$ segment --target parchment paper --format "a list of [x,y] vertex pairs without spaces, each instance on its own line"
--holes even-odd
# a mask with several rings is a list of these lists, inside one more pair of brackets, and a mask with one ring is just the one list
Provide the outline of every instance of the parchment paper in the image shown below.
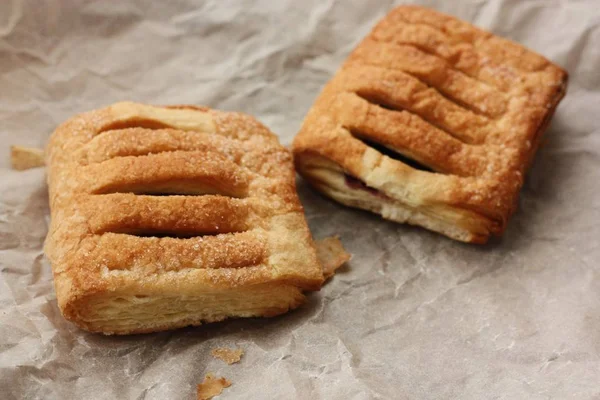
[[[448,12],[527,45],[567,68],[571,76],[569,92],[558,110],[522,192],[519,212],[514,216],[504,237],[484,247],[461,244],[424,230],[386,222],[367,213],[344,208],[317,195],[300,180],[299,189],[315,237],[339,234],[355,258],[301,309],[279,318],[240,320],[158,334],[129,337],[106,337],[82,332],[62,319],[57,308],[50,268],[41,251],[49,217],[43,169],[18,172],[8,170],[8,149],[11,144],[43,146],[54,127],[71,115],[125,99],[162,104],[189,103],[252,113],[279,135],[284,144],[289,144],[316,95],[353,47],[391,6],[393,2],[324,0],[286,1],[32,1],[0,1],[0,359],[0,399],[191,399],[206,372],[229,378],[234,384],[223,392],[222,399],[372,399],[583,399],[600,398],[600,10],[598,1],[505,0],[415,1]],[[241,363],[229,366],[209,355],[218,346],[243,348],[246,352]]]

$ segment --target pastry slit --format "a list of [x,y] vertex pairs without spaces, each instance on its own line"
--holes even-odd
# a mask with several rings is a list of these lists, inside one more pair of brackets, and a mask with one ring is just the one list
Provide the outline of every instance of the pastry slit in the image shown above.
[[108,194],[124,194],[131,193],[137,195],[161,197],[174,196],[191,196],[214,195],[222,195],[235,198],[243,198],[244,196],[236,193],[225,188],[196,180],[192,179],[186,179],[172,180],[164,182],[155,182],[144,184],[124,182],[121,183],[109,184],[93,191],[91,194],[103,195]]
[[[430,171],[461,176],[472,176],[487,167],[481,160],[482,146],[471,146],[430,124],[416,115],[406,111],[390,111],[367,102],[357,96],[353,98],[344,95],[344,101],[362,111],[362,115],[355,114],[345,115],[341,118],[340,122],[352,136],[362,141],[368,140],[367,146],[372,147],[391,158],[396,158],[388,152],[396,153],[413,160]],[[387,152],[383,151],[372,143],[376,143],[387,148]]]
[[[488,76],[480,73],[480,68],[475,66],[468,68],[473,64],[472,60],[477,60],[478,56],[474,50],[474,46],[470,45],[466,48],[457,49],[455,43],[451,43],[446,35],[440,31],[427,25],[413,24],[398,24],[393,28],[398,29],[391,38],[392,43],[399,45],[411,46],[422,52],[446,62],[453,68],[478,81],[491,86],[500,91],[507,93],[510,86],[510,80],[505,76],[499,74]],[[434,37],[426,35],[422,36],[411,34],[410,30],[414,29],[418,30],[420,29],[432,30],[436,33],[430,32]],[[511,75],[515,74],[514,78],[523,76],[523,71],[511,71]],[[374,40],[388,42],[385,38],[375,35]],[[467,65],[461,64],[463,58],[468,59]],[[490,68],[498,68],[501,66],[494,63]]]
[[410,156],[406,151],[402,152],[398,149],[392,147],[378,142],[372,139],[366,137],[367,135],[355,129],[351,128],[350,129],[346,128],[354,138],[362,142],[363,144],[385,156],[402,163],[405,165],[414,169],[429,172],[437,172],[431,167],[426,165],[414,159],[414,156]]
[[[453,89],[450,85],[445,82],[437,82],[421,77],[407,69],[392,67],[385,67],[379,64],[371,63],[367,60],[366,64],[374,67],[385,68],[391,71],[403,72],[418,80],[422,83],[432,88],[438,92],[438,94],[456,105],[469,111],[476,115],[491,119],[497,119],[503,115],[500,113],[491,113],[476,105],[476,100],[468,101],[468,99],[464,98],[465,92],[461,93]],[[460,71],[454,71],[449,74],[454,76],[447,80],[450,81],[460,79],[460,75],[455,74],[462,74]],[[465,74],[463,78],[473,79]],[[460,96],[464,96],[461,100]],[[463,84],[468,85],[468,83]]]
[[362,90],[354,92],[357,96],[370,103],[371,104],[390,111],[405,111],[405,108],[398,104],[394,104],[393,102],[383,98],[383,96],[379,96],[367,93]]
[[[447,33],[452,32],[442,28],[438,25],[433,24],[429,20],[421,18],[423,15],[415,15],[415,10],[411,10],[410,6],[405,7],[400,7],[396,12],[394,16],[405,22],[408,25],[415,27],[425,27],[437,31],[446,38],[461,44],[465,42],[469,43],[474,51],[482,53],[499,65],[504,65],[508,64],[512,67],[524,73],[540,72],[550,63],[542,57],[529,52],[524,48],[504,39],[495,36],[488,32],[482,31],[467,24],[463,23],[462,29],[466,28],[470,31],[471,35],[467,34],[463,31],[460,37],[451,36]],[[503,45],[510,48],[513,51],[519,51],[527,59],[526,68],[523,66],[524,60],[518,57],[503,57],[499,58],[497,53],[486,51],[486,44],[493,40],[501,40]],[[444,28],[446,27],[444,22]]]
[[112,131],[133,128],[141,128],[143,129],[154,130],[172,128],[171,126],[159,121],[145,118],[134,117],[124,120],[120,120],[114,121],[109,124],[105,126],[96,133],[96,136]]
[[150,130],[170,128],[187,131],[214,133],[215,126],[211,116],[206,111],[183,109],[169,109],[147,105],[137,106],[132,103],[122,102],[113,105],[104,110],[103,114],[96,117],[93,137],[109,131],[131,128],[142,128]]
[[[466,99],[461,99],[455,94],[451,92],[446,90],[442,87],[436,87],[435,85],[425,82],[423,82],[438,93],[442,97],[451,102],[457,106],[462,108],[480,117],[486,118],[491,121],[498,118],[503,114],[490,113],[485,109],[481,107],[474,105],[470,104]],[[458,71],[457,73],[463,73]]]
[[[433,49],[428,48],[423,44],[409,41],[395,40],[392,43],[397,45],[411,47],[420,52],[430,57],[433,57],[440,61],[445,63],[449,69],[451,69],[468,77],[484,85],[492,87],[501,92],[506,92],[505,88],[498,86],[496,82],[490,82],[489,80],[485,80],[477,74],[470,71],[464,68],[460,68],[450,60],[437,52]],[[379,42],[379,39],[375,38],[373,39]],[[390,43],[386,41],[381,41],[384,43]]]
[[430,118],[427,118],[427,115],[422,115],[423,113],[414,112],[413,110],[403,107],[394,102],[384,98],[383,96],[365,93],[367,91],[359,91],[354,94],[373,105],[389,111],[401,112],[404,111],[417,115],[427,123],[439,130],[456,139],[466,143],[472,143],[476,139],[465,135],[458,135]]
[[96,164],[91,164],[81,168],[85,173],[87,179],[77,183],[80,190],[91,194],[107,194],[114,193],[196,195],[215,194],[238,198],[247,197],[248,183],[247,172],[228,158],[218,153],[195,151],[175,151],[173,152],[136,156],[118,157]]
[[467,108],[459,105],[447,96],[413,76],[402,71],[392,71],[386,68],[369,66],[355,66],[357,77],[346,83],[349,91],[375,103],[382,103],[398,110],[406,110],[419,116],[431,124],[446,132],[452,136],[470,144],[483,144],[488,133],[494,129],[488,118],[474,113]]
[[142,229],[137,230],[133,229],[114,229],[105,233],[121,234],[143,238],[156,238],[161,239],[165,238],[178,239],[187,239],[204,238],[208,236],[217,236],[224,233],[233,233],[244,232],[242,231],[220,232],[201,232],[197,231],[193,232],[160,230]]
[[133,194],[139,196],[154,197],[158,198],[171,197],[192,197],[207,196],[220,195],[217,193],[213,193],[213,190],[209,189],[202,190],[196,186],[196,190],[192,189],[189,192],[184,190],[173,190],[173,192],[160,192],[159,188],[155,189],[158,191],[152,191],[151,189],[146,192],[142,190],[134,191],[118,191],[107,193],[96,194],[94,195],[117,194]]
[[[401,71],[418,79],[422,82],[434,88],[451,101],[476,114],[494,119],[501,117],[506,112],[507,102],[504,93],[485,82],[469,76],[453,67],[443,59],[426,53],[413,46],[400,45],[368,39],[373,45],[360,49],[353,57],[359,57],[361,65],[368,65],[386,68],[392,71]],[[396,52],[400,57],[391,58],[388,54]]]

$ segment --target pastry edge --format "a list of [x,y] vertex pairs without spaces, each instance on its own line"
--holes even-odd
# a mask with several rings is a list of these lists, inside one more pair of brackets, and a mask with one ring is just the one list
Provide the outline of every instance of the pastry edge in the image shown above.
[[[175,291],[166,291],[162,293],[144,294],[143,289],[136,292],[123,287],[116,289],[99,288],[95,290],[77,290],[69,276],[59,275],[54,278],[59,308],[64,318],[84,330],[105,335],[124,335],[149,333],[202,325],[206,323],[217,322],[232,318],[265,317],[275,317],[297,308],[306,302],[306,297],[301,288],[289,283],[281,282],[253,285],[242,289],[238,288],[205,290],[192,294],[181,295]],[[125,314],[121,320],[105,313],[109,310],[113,312],[121,311]],[[146,323],[139,323],[144,314],[149,315]],[[158,312],[157,308],[164,308],[166,312]],[[247,308],[252,303],[257,303],[253,307]],[[219,312],[217,307],[224,307]]]
[[[362,182],[359,178],[347,173],[335,162],[321,155],[317,155],[311,152],[297,152],[295,159],[296,167],[298,171],[309,184],[318,191],[344,205],[369,211],[391,221],[422,227],[462,242],[481,244],[486,243],[492,235],[497,235],[501,232],[498,221],[472,211],[466,208],[462,209],[455,205],[447,207],[459,213],[464,213],[465,217],[454,225],[419,211],[416,207],[412,207],[404,202],[403,198],[391,198],[386,192],[384,197],[372,194],[364,190],[343,187],[332,174],[336,174],[340,178],[346,175]],[[471,220],[478,228],[470,229],[465,227]],[[374,187],[369,189],[378,190]],[[314,160],[318,160],[317,165]]]

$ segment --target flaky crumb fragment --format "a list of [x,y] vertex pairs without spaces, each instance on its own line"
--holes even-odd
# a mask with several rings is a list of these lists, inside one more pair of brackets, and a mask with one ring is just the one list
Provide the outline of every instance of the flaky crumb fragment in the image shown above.
[[333,276],[338,268],[351,259],[351,255],[344,249],[342,244],[338,237],[330,237],[316,241],[315,242],[317,253],[317,257],[322,267],[325,280]]
[[211,355],[215,358],[219,359],[225,362],[230,365],[234,363],[238,363],[241,359],[241,358],[244,353],[245,352],[241,349],[217,348],[216,348],[211,351]]
[[197,400],[208,400],[222,393],[223,389],[231,386],[231,382],[224,377],[216,378],[210,373],[205,376],[203,383],[197,385]]
[[25,147],[19,146],[11,146],[11,167],[16,170],[25,170],[33,168],[41,167],[45,165],[44,155],[44,151],[42,149]]

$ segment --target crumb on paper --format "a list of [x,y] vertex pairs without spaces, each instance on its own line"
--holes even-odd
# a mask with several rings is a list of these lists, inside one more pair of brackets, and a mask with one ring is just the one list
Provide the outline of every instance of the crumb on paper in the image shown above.
[[211,355],[215,358],[219,359],[225,362],[230,365],[234,363],[238,363],[241,359],[241,358],[244,353],[245,352],[241,349],[217,348],[216,348],[211,351]]
[[318,259],[322,266],[323,272],[325,279],[332,277],[337,269],[351,259],[351,255],[344,249],[342,244],[338,237],[329,237],[327,238],[315,241]]
[[210,373],[205,376],[203,383],[197,385],[197,400],[208,400],[212,398],[221,394],[224,388],[231,386],[231,382],[224,377],[216,378]]
[[44,153],[43,149],[25,147],[19,146],[11,146],[11,165],[14,170],[19,170],[19,171],[45,166]]

